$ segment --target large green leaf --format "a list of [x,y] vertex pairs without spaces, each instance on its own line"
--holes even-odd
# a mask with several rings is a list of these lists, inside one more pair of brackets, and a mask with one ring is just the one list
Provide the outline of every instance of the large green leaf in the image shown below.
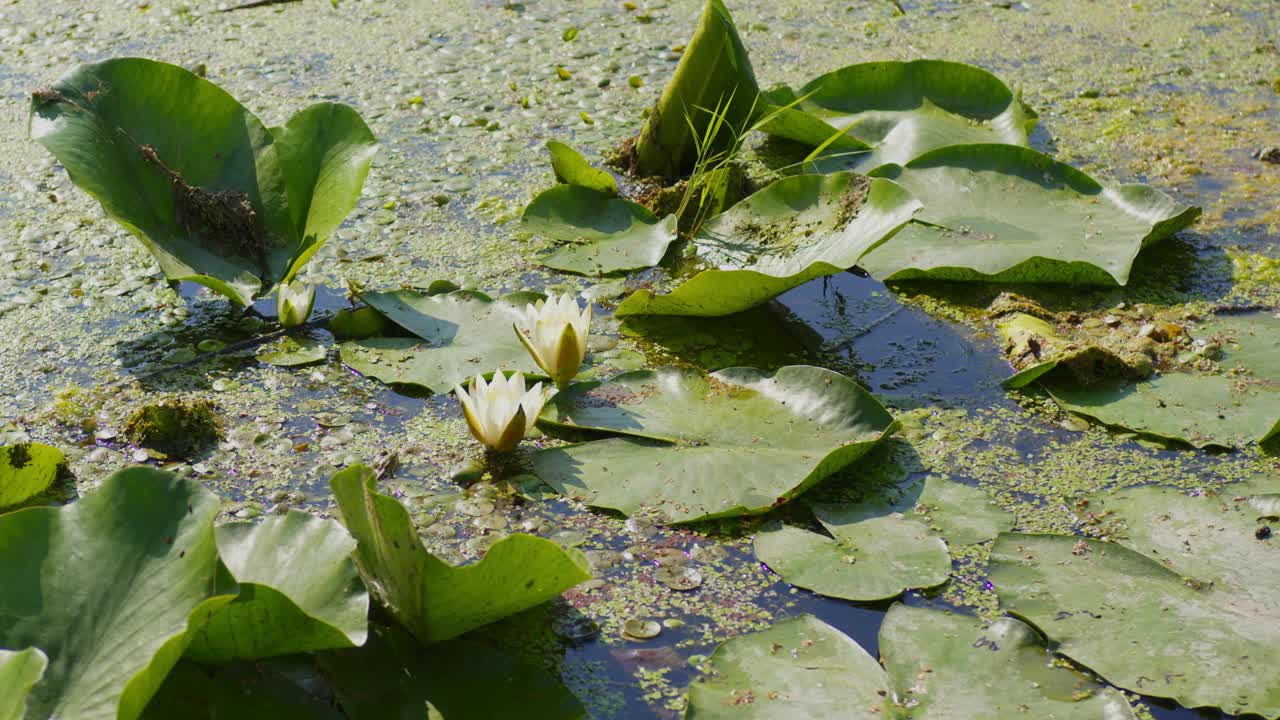
[[28,648],[21,651],[0,650],[0,720],[22,720],[27,710],[26,699],[31,690],[42,678],[48,665],[47,658],[38,648]]
[[544,296],[534,293],[514,293],[495,300],[479,292],[464,290],[435,295],[402,290],[393,292],[361,294],[362,299],[387,318],[417,337],[374,337],[348,341],[340,346],[343,362],[360,373],[387,383],[417,385],[438,393],[450,391],[454,386],[477,374],[491,372],[498,368],[536,374],[541,373],[512,329],[520,310]]
[[725,152],[748,127],[759,110],[759,90],[748,55],[723,0],[707,0],[699,25],[687,43],[678,66],[635,141],[635,170],[638,175],[674,178],[692,169],[696,161],[699,143],[705,144],[704,154],[710,156]]
[[65,455],[56,448],[38,443],[25,443],[16,445],[0,447],[0,509],[19,504],[47,489],[54,481],[65,462]]
[[216,530],[220,559],[240,585],[240,596],[217,612],[195,633],[186,654],[190,658],[207,664],[362,645],[367,635],[368,594],[351,558],[357,544],[339,523],[294,510],[281,517],[271,517],[260,524],[242,523],[222,525]]
[[677,220],[673,214],[660,220],[644,207],[606,192],[576,185],[563,184],[542,192],[527,206],[522,217],[522,225],[527,231],[569,244],[563,246],[538,261],[544,266],[578,274],[596,276],[654,266],[660,262],[668,247],[677,238]]
[[849,637],[809,614],[779,621],[767,630],[733,638],[723,643],[711,654],[706,677],[690,684],[685,720],[828,720],[832,718],[855,718],[862,720],[885,717],[889,689],[885,673],[875,659]]
[[369,468],[358,464],[335,475],[330,481],[345,525],[359,543],[355,561],[375,597],[423,643],[444,640],[550,600],[576,584],[591,578],[586,559],[578,550],[566,550],[549,540],[524,534],[511,534],[492,545],[481,562],[457,568],[434,557],[424,548],[405,508],[395,498],[376,492],[376,474]]
[[1107,188],[1082,172],[1028,148],[995,144],[955,145],[930,152],[902,165],[886,165],[873,174],[895,180],[925,204],[916,221],[867,254],[859,265],[878,278],[889,280],[934,279],[999,282],[1043,282],[1081,284],[1127,284],[1133,260],[1142,248],[1190,225],[1200,214],[1199,208],[1180,206],[1172,198],[1148,186],[1133,184]]
[[670,293],[656,296],[651,290],[641,290],[626,299],[616,311],[619,316],[648,314],[714,316],[739,312],[769,300],[816,277],[838,273],[857,264],[867,251],[891,237],[922,207],[918,201],[896,183],[880,179],[869,181],[846,172],[828,175],[802,175],[780,179],[705,224],[695,241],[702,258],[716,268],[698,273]]
[[1134,720],[1136,716],[1123,695],[1094,681],[1083,674],[1055,664],[1043,640],[1033,628],[1014,618],[1004,617],[987,624],[973,617],[898,604],[889,609],[880,630],[879,641],[890,684],[896,691],[897,702],[912,720],[987,720],[993,718],[1035,718],[1039,720]]
[[562,142],[551,140],[545,143],[551,157],[551,161],[556,181],[560,183],[586,188],[612,195],[619,194],[616,181],[611,174],[604,170],[591,166],[582,154]]
[[697,371],[672,368],[624,373],[607,381],[576,384],[552,397],[542,415],[543,426],[593,430],[619,436],[587,443],[540,451],[532,458],[536,474],[562,494],[583,497],[589,504],[632,513],[651,508],[671,523],[763,512],[800,494],[815,483],[858,459],[897,428],[895,421],[877,400],[851,380],[830,370],[806,366],[786,366],[773,375],[751,368],[728,368],[706,377]]
[[838,630],[807,614],[783,620],[764,631],[733,638],[721,644],[710,658],[707,675],[690,685],[685,720],[749,720],[753,719],[822,720],[829,718],[940,720],[982,720],[1026,717],[1047,720],[1133,720],[1134,714],[1121,694],[1103,687],[1074,670],[1054,665],[1045,645],[1033,629],[1013,618],[1002,618],[988,625],[970,617],[898,604],[889,609],[879,634],[884,669],[860,646]]
[[329,103],[302,111],[275,135],[224,90],[178,66],[137,58],[124,58],[81,66],[32,98],[31,132],[67,169],[73,181],[100,202],[106,212],[142,241],[170,280],[194,280],[244,305],[292,275],[353,206],[373,154],[373,136],[353,110]]
[[290,217],[299,245],[295,250],[288,271],[279,281],[286,284],[299,272],[310,258],[342,223],[357,203],[376,150],[376,139],[359,114],[349,106],[335,103],[318,103],[294,114],[283,127],[272,129],[284,176]]
[[1108,533],[1122,545],[1069,536],[1006,534],[997,539],[991,554],[991,579],[1004,607],[1034,624],[1055,642],[1059,652],[1087,666],[1117,686],[1146,695],[1173,698],[1187,707],[1214,706],[1231,713],[1254,713],[1270,718],[1280,717],[1280,684],[1275,683],[1275,669],[1280,660],[1280,563],[1273,541],[1256,538],[1260,517],[1273,515],[1276,495],[1235,495],[1229,485],[1222,494],[1188,494],[1177,489],[1148,486],[1091,498],[1091,510],[1107,522]]
[[1280,435],[1280,316],[1267,312],[1218,316],[1191,328],[1194,337],[1221,345],[1215,371],[1201,372],[1187,368],[1166,372],[1139,383],[1114,378],[1086,386],[1052,373],[1041,376],[1040,381],[1065,410],[1102,422],[1166,440],[1186,442],[1199,447],[1233,447],[1255,442],[1264,443]]
[[184,650],[191,632],[234,598],[234,583],[219,577],[213,520],[220,508],[219,500],[194,480],[142,467],[112,474],[98,490],[62,508],[29,508],[0,517],[0,647],[16,648],[37,647],[49,657],[49,670],[30,695],[28,717],[107,718],[135,720]]
[[770,92],[773,116],[761,130],[815,147],[826,146],[826,157],[816,159],[819,167],[848,167],[864,172],[887,163],[904,164],[930,150],[957,144],[998,143],[1025,146],[1036,117],[1004,83],[986,71],[966,64],[939,60],[881,61],[850,65],[810,80],[798,93],[784,87]]
[[141,720],[171,720],[176,717],[190,720],[342,720],[346,717],[331,706],[330,702],[321,699],[303,689],[289,677],[266,663],[238,663],[210,670],[184,660],[176,666],[147,707]]
[[929,588],[946,582],[952,567],[947,542],[958,545],[983,542],[1012,527],[1013,516],[994,506],[984,491],[932,476],[901,489],[895,488],[879,491],[857,504],[815,504],[813,512],[831,536],[779,524],[765,529],[755,539],[756,557],[790,583],[825,595],[856,601],[872,601],[894,597],[909,588]]
[[521,718],[527,720],[572,720],[585,717],[585,710],[575,696],[543,669],[476,642],[452,639],[423,649],[407,634],[395,628],[375,627],[367,647],[320,655],[320,665],[333,684],[346,715],[353,720],[488,720],[499,718]]

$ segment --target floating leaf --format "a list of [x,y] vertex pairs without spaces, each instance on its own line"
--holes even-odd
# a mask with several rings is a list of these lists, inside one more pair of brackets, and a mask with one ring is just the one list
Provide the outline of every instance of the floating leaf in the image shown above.
[[887,613],[878,638],[886,669],[849,637],[808,614],[782,620],[765,631],[733,638],[721,644],[710,658],[707,675],[690,685],[685,720],[753,719],[824,720],[828,718],[893,718],[975,720],[1024,716],[1052,720],[1132,720],[1135,716],[1122,696],[1065,667],[1056,667],[1036,631],[1013,618],[1002,618],[989,625],[967,616],[896,604]]
[[1274,682],[1275,668],[1280,661],[1280,604],[1277,599],[1280,559],[1271,540],[1256,539],[1258,511],[1248,498],[1227,493],[1190,495],[1176,489],[1147,486],[1091,499],[1091,510],[1103,517],[1123,545],[1064,535],[1001,534],[991,552],[990,575],[1003,607],[1032,623],[1051,638],[1059,652],[1088,667],[1120,687],[1145,695],[1173,698],[1186,707],[1213,706],[1232,714],[1255,713],[1270,718],[1280,717],[1280,686]]
[[897,181],[925,204],[915,220],[887,242],[869,252],[859,265],[878,278],[889,280],[934,279],[968,281],[1126,285],[1133,261],[1141,249],[1190,225],[1200,214],[1199,208],[1180,206],[1168,196],[1148,186],[1136,184],[1107,188],[1085,174],[1032,149],[1006,145],[956,145],[929,152],[902,166],[887,164],[873,174]]
[[235,589],[230,580],[219,580],[213,522],[221,502],[196,481],[145,468],[133,468],[111,475],[98,490],[67,506],[56,508],[29,508],[0,517],[0,648],[38,647],[49,657],[49,669],[28,698],[30,717],[117,718],[135,720],[184,650],[190,634],[235,596],[217,593]]
[[898,604],[890,608],[880,629],[879,642],[890,684],[895,689],[898,705],[914,720],[986,720],[990,718],[1035,718],[1043,720],[1135,720],[1136,716],[1122,694],[1097,683],[1084,674],[1054,663],[1045,643],[1035,629],[1013,617],[1003,617],[987,623],[973,617]]
[[524,211],[521,224],[527,231],[569,244],[538,260],[542,265],[569,272],[594,276],[649,267],[658,264],[677,235],[677,220],[673,214],[660,220],[642,206],[601,191],[575,185],[559,185],[539,194]]
[[[1026,368],[1005,383],[1017,387],[1037,379],[1064,409],[1106,425],[1120,427],[1165,441],[1184,442],[1199,447],[1233,447],[1255,442],[1265,443],[1280,434],[1280,316],[1267,312],[1217,315],[1189,329],[1188,334],[1197,340],[1188,344],[1189,361],[1140,383],[1121,377],[1103,377],[1087,385],[1069,373],[1054,370],[1070,358],[1052,357]],[[1045,323],[1034,325],[1023,319],[1020,324],[1053,338],[1053,328]],[[1211,371],[1199,371],[1189,366],[1197,363],[1214,365]],[[1192,352],[1198,347],[1211,349],[1210,357]]]
[[0,509],[19,504],[44,491],[53,483],[65,461],[63,453],[56,448],[38,443],[24,443],[0,448]]
[[271,365],[283,367],[291,367],[305,365],[321,361],[325,359],[328,349],[324,343],[313,338],[286,336],[278,341],[262,347],[256,355],[258,361]]
[[651,314],[668,315],[719,316],[742,311],[769,300],[816,277],[838,273],[857,264],[866,252],[892,236],[921,207],[918,201],[896,184],[879,178],[870,182],[846,172],[829,175],[804,175],[780,179],[706,223],[695,240],[701,257],[719,269],[702,271],[668,294],[658,295],[642,289],[626,299],[617,309],[618,316]]
[[48,664],[46,656],[37,648],[28,648],[21,651],[0,650],[0,720],[22,720],[27,710],[26,699],[30,691],[42,679]]
[[936,60],[919,60],[907,62],[881,61],[850,65],[815,78],[797,93],[785,87],[769,92],[774,116],[761,130],[815,147],[826,145],[827,158],[818,157],[817,166],[829,169],[844,167],[864,172],[888,163],[902,165],[932,149],[961,144],[998,143],[1026,146],[1036,117],[1001,80],[980,68],[960,63]]
[[186,720],[221,720],[225,718],[240,720],[344,720],[344,716],[328,702],[306,691],[290,677],[266,662],[240,663],[209,670],[188,661],[179,662],[146,708],[141,720],[167,720],[180,717]]
[[348,341],[340,346],[343,362],[360,373],[388,383],[420,386],[437,393],[450,391],[456,385],[477,374],[491,372],[496,368],[536,375],[540,373],[512,328],[524,306],[544,297],[535,293],[514,293],[495,300],[479,292],[464,290],[434,295],[403,290],[383,293],[363,293],[361,298],[388,319],[417,337],[374,337]]
[[771,375],[752,368],[731,368],[706,376],[692,370],[672,369],[623,373],[607,381],[575,384],[551,398],[543,412],[543,426],[607,432],[618,437],[537,452],[533,459],[536,474],[562,494],[585,498],[589,504],[633,514],[644,508],[655,509],[671,523],[764,512],[794,497],[832,473],[852,463],[897,429],[895,421],[875,398],[846,377],[827,369],[790,365]]
[[856,601],[871,601],[896,597],[905,589],[934,587],[945,582],[951,570],[951,559],[945,539],[956,545],[983,542],[1012,527],[1012,516],[993,506],[986,492],[933,476],[900,490],[894,488],[874,494],[857,504],[815,504],[814,513],[831,537],[794,527],[778,525],[758,533],[754,546],[757,557],[789,583],[826,595]]
[[357,544],[340,524],[294,510],[281,517],[271,517],[260,524],[238,523],[223,525],[216,530],[220,559],[241,587],[237,600],[219,610],[193,636],[186,656],[205,664],[363,645],[367,634],[368,594],[350,557]]
[[556,182],[581,187],[610,195],[618,195],[618,188],[614,177],[606,171],[592,166],[583,155],[571,147],[559,141],[551,140],[545,144],[551,156],[551,160]]
[[493,544],[479,563],[455,568],[426,552],[405,508],[396,499],[376,492],[376,474],[369,468],[358,464],[335,475],[330,481],[345,525],[359,543],[355,561],[375,597],[423,643],[443,640],[540,604],[591,577],[585,557],[578,550],[565,550],[550,540],[522,534],[509,535]]
[[[730,15],[722,0],[707,0],[698,27],[686,45],[678,67],[646,121],[635,143],[635,172],[641,176],[660,176],[673,179],[693,168],[698,152],[698,139],[708,135],[706,155],[724,152],[745,131],[759,109],[757,84],[749,58]],[[707,133],[717,122],[717,114],[721,125],[714,134]]]
[[347,106],[325,103],[298,112],[284,127],[270,130],[221,88],[180,67],[138,58],[125,58],[81,66],[32,98],[31,132],[67,169],[72,180],[101,203],[105,211],[141,240],[170,280],[192,280],[245,305],[293,276],[355,205],[375,148],[374,137],[356,112]]
[[541,668],[474,641],[450,640],[423,649],[405,632],[389,627],[375,627],[367,647],[320,655],[320,666],[329,678],[346,713],[353,720],[382,720],[389,718],[443,718],[449,720],[486,720],[517,717],[532,720],[572,720],[585,717],[585,710],[575,696]]

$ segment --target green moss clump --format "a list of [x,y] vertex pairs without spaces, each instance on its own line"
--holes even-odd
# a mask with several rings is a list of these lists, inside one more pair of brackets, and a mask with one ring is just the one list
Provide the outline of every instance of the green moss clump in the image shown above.
[[125,437],[133,444],[173,455],[186,455],[216,442],[221,435],[222,424],[214,405],[207,400],[195,398],[189,399],[176,399],[169,399],[135,408],[126,419],[124,429]]

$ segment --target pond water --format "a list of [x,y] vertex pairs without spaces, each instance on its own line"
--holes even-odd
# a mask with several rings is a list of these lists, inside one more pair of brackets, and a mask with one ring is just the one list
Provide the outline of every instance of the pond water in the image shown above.
[[[1188,488],[1280,472],[1280,462],[1251,450],[1219,455],[1164,448],[1066,419],[1046,398],[1011,395],[1000,384],[1011,372],[981,314],[989,290],[963,286],[887,286],[852,272],[812,281],[745,315],[721,321],[679,321],[640,332],[610,317],[623,286],[545,272],[533,261],[548,245],[520,237],[515,221],[528,198],[552,183],[542,144],[559,138],[595,157],[634,133],[675,66],[700,3],[652,1],[637,12],[613,1],[381,0],[294,3],[216,14],[215,3],[45,0],[0,6],[0,275],[0,433],[65,447],[76,479],[56,499],[70,499],[136,459],[131,447],[69,427],[67,413],[94,416],[109,429],[135,404],[157,396],[192,393],[215,401],[228,426],[223,444],[168,467],[200,477],[228,500],[222,519],[254,518],[285,505],[332,515],[328,478],[341,467],[396,453],[400,467],[385,485],[405,501],[431,550],[452,561],[474,560],[496,535],[522,528],[591,552],[599,580],[546,610],[498,623],[484,637],[541,656],[599,719],[676,718],[697,657],[723,640],[797,613],[813,612],[876,654],[879,625],[890,604],[856,605],[791,588],[755,559],[750,540],[762,520],[723,521],[677,529],[657,527],[561,499],[492,498],[452,481],[452,468],[478,456],[453,398],[396,391],[343,367],[333,349],[322,363],[287,369],[259,363],[254,355],[276,327],[274,301],[261,301],[247,317],[196,285],[171,289],[140,245],[110,220],[24,132],[26,95],[77,64],[130,53],[197,67],[273,126],[312,101],[331,99],[351,104],[369,121],[382,146],[356,212],[311,262],[310,279],[321,285],[316,319],[350,306],[345,288],[424,287],[441,278],[494,293],[521,289],[594,290],[599,298],[593,371],[601,374],[671,361],[706,368],[823,364],[855,377],[907,422],[894,441],[813,491],[834,497],[870,479],[939,476],[980,488],[1016,515],[1019,531],[1072,532],[1072,499],[1099,489],[1157,481]],[[1148,182],[1206,210],[1195,228],[1141,255],[1129,288],[1083,293],[1072,301],[1090,309],[1137,302],[1175,305],[1203,300],[1277,308],[1280,167],[1248,159],[1255,149],[1280,142],[1276,36],[1280,7],[1271,0],[1245,0],[1222,6],[1190,0],[1135,3],[910,1],[837,3],[774,1],[732,7],[762,84],[801,83],[815,73],[863,60],[935,57],[974,63],[1001,75],[1041,114],[1036,146],[1101,177]],[[993,617],[998,605],[985,579],[985,549],[960,560],[953,581],[936,593],[907,593],[901,601]],[[684,549],[703,576],[701,586],[682,593],[654,581],[657,548]],[[670,621],[655,639],[623,640],[621,626],[635,617]],[[1164,720],[1225,717],[1144,699],[1151,716]],[[575,644],[570,631],[547,640],[547,628],[588,621],[600,626],[596,636]],[[664,270],[636,273],[630,282],[671,283]],[[310,336],[329,345],[333,337],[317,327]]]

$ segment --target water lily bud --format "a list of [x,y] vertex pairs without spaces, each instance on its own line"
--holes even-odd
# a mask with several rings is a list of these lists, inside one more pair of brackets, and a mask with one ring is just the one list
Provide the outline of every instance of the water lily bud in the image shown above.
[[582,310],[571,295],[549,296],[549,298],[526,306],[516,326],[517,335],[535,361],[553,380],[558,388],[565,388],[576,375],[585,358],[591,319],[591,305]]
[[500,370],[494,373],[493,380],[487,384],[479,374],[469,384],[470,393],[460,385],[455,386],[454,391],[462,406],[470,431],[475,438],[490,449],[503,452],[513,449],[534,426],[546,399],[542,384],[538,383],[526,391],[523,373],[516,372],[508,379]]
[[277,311],[279,321],[283,327],[290,328],[299,326],[306,322],[311,313],[315,297],[315,287],[296,280],[281,286],[277,292]]

